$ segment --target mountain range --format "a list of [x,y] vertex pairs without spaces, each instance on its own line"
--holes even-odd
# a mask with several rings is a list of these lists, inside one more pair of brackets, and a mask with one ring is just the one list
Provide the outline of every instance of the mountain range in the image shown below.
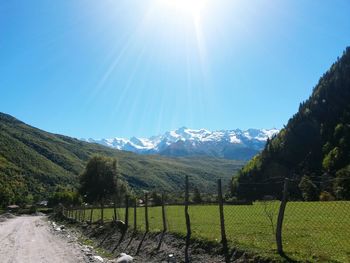
[[135,153],[123,151],[100,145],[86,142],[66,136],[47,132],[31,126],[9,115],[0,112],[0,206],[12,203],[22,204],[46,198],[59,187],[74,188],[78,187],[79,176],[83,171],[88,159],[95,155],[103,155],[118,159],[120,175],[135,192],[143,190],[151,190],[182,193],[185,175],[189,176],[192,184],[204,191],[215,191],[217,179],[222,178],[224,184],[228,185],[232,174],[240,168],[245,162],[203,156],[199,157],[181,157],[173,158],[157,155],[140,155]]
[[183,127],[176,130],[165,132],[164,134],[147,138],[141,138],[133,137],[129,139],[122,138],[100,139],[81,139],[91,143],[96,143],[120,150],[129,151],[141,154],[158,154],[166,156],[207,156],[238,160],[248,160],[261,151],[264,147],[268,139],[270,139],[280,131],[277,129],[254,129],[242,130],[238,129],[232,130],[228,130],[210,131],[206,129],[191,129]]

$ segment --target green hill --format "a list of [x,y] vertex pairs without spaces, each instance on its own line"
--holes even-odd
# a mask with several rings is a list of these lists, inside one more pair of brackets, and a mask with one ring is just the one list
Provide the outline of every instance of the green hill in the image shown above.
[[348,47],[342,57],[338,59],[322,77],[308,100],[300,104],[299,110],[288,122],[276,137],[268,141],[264,150],[250,161],[233,178],[232,193],[241,198],[258,199],[265,195],[280,195],[284,178],[290,178],[294,181],[293,197],[311,200],[317,200],[321,192],[327,192],[339,199],[350,199],[350,48]]
[[77,187],[78,176],[84,168],[86,163],[91,156],[97,154],[114,157],[118,159],[122,177],[127,180],[130,186],[137,190],[144,189],[153,190],[151,189],[164,190],[170,192],[181,191],[185,174],[191,176],[191,181],[200,189],[206,189],[210,191],[215,189],[215,182],[217,178],[222,178],[229,182],[233,172],[243,166],[242,162],[211,158],[168,158],[157,156],[147,156],[111,149],[100,145],[87,143],[70,137],[49,133],[30,126],[9,115],[0,112],[0,204],[4,204],[47,197],[57,186]]

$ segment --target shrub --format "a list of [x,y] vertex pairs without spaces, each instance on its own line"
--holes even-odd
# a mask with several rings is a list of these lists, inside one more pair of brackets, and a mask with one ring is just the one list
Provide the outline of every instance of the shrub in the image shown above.
[[306,201],[317,201],[319,197],[319,191],[317,187],[308,176],[303,176],[299,184],[299,189],[301,190],[303,198]]
[[335,199],[335,197],[330,193],[326,191],[322,191],[320,194],[319,199],[321,201],[334,201]]

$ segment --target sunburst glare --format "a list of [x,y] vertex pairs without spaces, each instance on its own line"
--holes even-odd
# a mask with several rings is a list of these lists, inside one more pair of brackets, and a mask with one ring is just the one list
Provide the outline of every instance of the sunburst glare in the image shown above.
[[158,3],[159,4],[163,5],[169,8],[175,9],[177,11],[186,15],[190,15],[195,17],[199,15],[207,6],[208,2],[207,0],[159,0]]

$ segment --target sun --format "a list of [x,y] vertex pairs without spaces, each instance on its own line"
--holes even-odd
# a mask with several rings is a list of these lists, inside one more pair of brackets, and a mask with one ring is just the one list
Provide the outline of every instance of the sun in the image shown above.
[[207,5],[207,0],[160,0],[160,3],[172,9],[177,12],[181,13],[185,15],[196,16],[200,15]]

